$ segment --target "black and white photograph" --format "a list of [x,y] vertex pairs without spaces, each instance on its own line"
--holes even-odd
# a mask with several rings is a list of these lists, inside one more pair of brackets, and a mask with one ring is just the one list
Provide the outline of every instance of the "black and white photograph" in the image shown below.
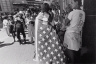
[[0,64],[96,64],[96,21],[96,0],[0,0]]

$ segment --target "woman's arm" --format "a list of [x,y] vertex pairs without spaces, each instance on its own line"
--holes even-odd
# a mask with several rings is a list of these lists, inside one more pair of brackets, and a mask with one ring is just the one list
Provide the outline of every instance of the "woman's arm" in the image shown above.
[[67,17],[65,20],[65,26],[68,26],[70,23],[70,21]]

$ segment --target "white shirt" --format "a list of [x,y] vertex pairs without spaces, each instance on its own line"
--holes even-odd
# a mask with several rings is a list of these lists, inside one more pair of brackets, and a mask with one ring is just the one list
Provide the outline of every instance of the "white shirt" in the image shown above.
[[81,37],[82,34],[79,33],[82,31],[82,28],[85,21],[85,13],[81,10],[73,10],[73,11],[69,13],[68,18],[70,20],[70,24],[67,28],[66,31],[65,36],[64,40],[65,38],[64,43],[66,43],[68,45],[68,49],[78,51],[81,47],[82,43],[81,42],[82,40],[81,39],[82,35]]
[[81,31],[84,23],[85,21],[85,13],[81,10],[73,10],[73,11],[69,13],[68,18],[70,20],[70,24],[67,28],[67,31],[72,32],[76,32],[77,33]]
[[3,22],[3,28],[7,28],[9,24],[7,19],[4,19]]

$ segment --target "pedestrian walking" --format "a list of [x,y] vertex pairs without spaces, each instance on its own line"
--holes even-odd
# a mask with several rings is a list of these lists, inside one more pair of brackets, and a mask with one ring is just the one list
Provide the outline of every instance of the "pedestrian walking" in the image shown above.
[[17,37],[20,43],[21,44],[22,44],[21,37],[20,38],[20,33],[22,33],[24,39],[24,43],[26,43],[26,34],[25,34],[23,25],[22,20],[20,17],[22,16],[18,15],[17,14],[15,21],[16,20],[15,22],[15,26],[17,34]]

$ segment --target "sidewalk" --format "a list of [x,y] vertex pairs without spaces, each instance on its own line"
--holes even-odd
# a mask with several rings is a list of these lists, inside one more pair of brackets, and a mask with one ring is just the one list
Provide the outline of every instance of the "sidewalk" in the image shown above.
[[[7,35],[5,30],[3,28],[0,32],[0,40],[3,41],[4,41],[4,42],[0,44],[0,64],[38,64],[38,62],[34,61],[33,60],[35,48],[35,45],[30,44],[26,44],[20,45],[19,42],[11,43],[13,42],[13,38],[8,36]],[[28,35],[27,38],[28,40]]]

